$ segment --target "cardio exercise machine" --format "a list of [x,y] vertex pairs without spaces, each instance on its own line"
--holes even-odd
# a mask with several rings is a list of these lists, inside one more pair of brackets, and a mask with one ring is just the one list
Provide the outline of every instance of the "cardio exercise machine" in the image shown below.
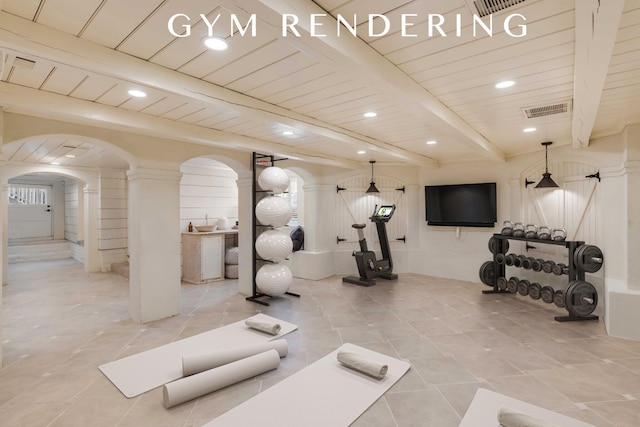
[[395,205],[383,205],[379,207],[376,205],[374,212],[370,219],[376,226],[382,254],[382,259],[377,260],[374,252],[369,250],[364,233],[365,224],[353,224],[352,227],[357,230],[360,250],[353,252],[360,276],[351,276],[343,277],[342,281],[362,286],[371,286],[376,284],[376,278],[381,278],[389,280],[394,280],[398,278],[398,274],[392,274],[393,266],[386,229],[386,223],[391,219],[396,207]]

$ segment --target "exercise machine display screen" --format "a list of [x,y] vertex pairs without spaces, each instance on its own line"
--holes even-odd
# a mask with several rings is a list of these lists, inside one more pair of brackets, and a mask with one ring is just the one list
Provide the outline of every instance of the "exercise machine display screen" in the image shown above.
[[386,219],[390,218],[393,214],[395,209],[395,205],[384,205],[379,207],[377,211],[375,212],[374,217],[380,219]]

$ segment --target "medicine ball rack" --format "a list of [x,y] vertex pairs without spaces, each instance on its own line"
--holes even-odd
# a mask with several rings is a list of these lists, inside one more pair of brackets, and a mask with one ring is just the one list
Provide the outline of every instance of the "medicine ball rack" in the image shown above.
[[[548,303],[554,302],[558,307],[565,308],[569,311],[569,316],[555,316],[555,320],[561,322],[569,321],[598,320],[599,316],[591,314],[597,305],[598,297],[595,287],[585,280],[585,272],[593,273],[599,270],[603,262],[602,252],[594,245],[585,245],[584,241],[553,240],[511,236],[513,235],[493,234],[489,241],[488,247],[493,256],[493,260],[485,262],[480,269],[480,280],[493,290],[483,290],[483,294],[508,293],[518,293],[523,296],[528,295],[533,299],[541,299]],[[564,246],[568,251],[568,265],[556,264],[552,261],[529,258],[523,256],[505,255],[509,248],[509,240],[524,241],[530,243]],[[541,271],[544,265],[544,272],[559,275],[567,274],[569,285],[565,292],[535,283],[513,277],[507,280],[505,276],[506,272],[506,257],[514,261],[513,266],[532,269],[532,264],[538,263],[538,268],[533,268],[534,271]]]
[[[260,292],[256,283],[256,276],[259,269],[263,264],[272,262],[260,258],[257,253],[255,244],[258,236],[265,228],[272,229],[273,227],[260,224],[256,217],[255,210],[258,202],[263,198],[271,195],[271,192],[260,189],[258,182],[259,172],[270,166],[275,166],[275,162],[289,160],[286,158],[277,158],[273,155],[269,155],[253,152],[251,160],[252,178],[252,267],[252,294],[244,299],[265,306],[269,306],[270,304],[258,298],[267,297],[271,298],[271,296]],[[300,298],[299,294],[286,291],[284,294]]]

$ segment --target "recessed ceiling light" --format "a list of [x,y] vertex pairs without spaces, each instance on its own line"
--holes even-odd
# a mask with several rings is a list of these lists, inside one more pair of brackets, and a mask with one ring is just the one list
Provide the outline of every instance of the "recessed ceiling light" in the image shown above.
[[524,134],[525,133],[528,133],[535,132],[537,129],[534,127],[530,127],[523,129]]
[[362,115],[367,118],[372,118],[377,116],[377,113],[373,112],[367,112]]
[[294,132],[292,131],[284,131],[282,134],[286,136],[289,136],[294,135]]
[[357,154],[362,155],[362,154],[366,154],[366,151],[364,150],[361,150],[357,151]]
[[226,50],[228,47],[227,41],[222,38],[218,37],[209,37],[204,40],[204,42],[205,46],[212,50],[218,51],[222,51]]
[[52,165],[60,165],[60,163],[58,162],[51,162]]
[[76,156],[72,154],[66,154],[65,157],[70,158],[75,158]]
[[134,97],[142,98],[147,96],[147,95],[144,91],[136,89],[132,89],[128,91],[128,94]]
[[426,141],[426,144],[429,145],[433,145],[437,144],[437,141],[433,140]]
[[511,87],[515,85],[515,82],[510,80],[505,80],[507,81],[502,81],[497,83],[495,86],[495,88],[502,89]]

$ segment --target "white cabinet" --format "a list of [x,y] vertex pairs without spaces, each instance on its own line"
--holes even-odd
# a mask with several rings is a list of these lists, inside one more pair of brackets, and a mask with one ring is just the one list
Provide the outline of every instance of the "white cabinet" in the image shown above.
[[199,284],[224,279],[224,273],[225,233],[182,233],[183,273],[183,280],[195,284]]

